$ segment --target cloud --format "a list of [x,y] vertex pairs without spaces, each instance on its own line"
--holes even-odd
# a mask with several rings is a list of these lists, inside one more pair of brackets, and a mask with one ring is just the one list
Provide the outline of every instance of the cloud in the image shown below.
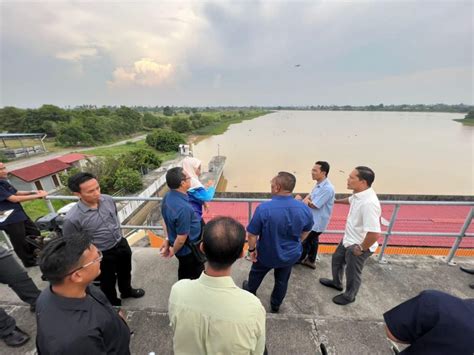
[[114,79],[108,82],[109,87],[116,88],[127,87],[131,85],[150,87],[158,86],[170,80],[175,70],[171,64],[161,64],[149,58],[144,58],[135,62],[132,67],[127,68],[125,67],[119,67],[114,70],[113,75]]

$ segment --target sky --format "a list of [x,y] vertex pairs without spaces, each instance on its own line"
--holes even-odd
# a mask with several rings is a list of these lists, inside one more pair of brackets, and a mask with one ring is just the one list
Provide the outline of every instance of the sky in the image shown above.
[[211,106],[336,105],[465,103],[473,105],[473,41],[474,1],[380,1],[175,1],[10,1],[0,0],[0,106],[38,107],[44,104],[53,104],[63,107],[81,105]]

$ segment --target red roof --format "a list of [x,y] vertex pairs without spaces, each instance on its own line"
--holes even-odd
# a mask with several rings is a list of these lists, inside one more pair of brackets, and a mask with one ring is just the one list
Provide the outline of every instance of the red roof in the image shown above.
[[86,158],[86,155],[78,153],[72,153],[70,154],[66,154],[55,159],[68,164],[70,164],[82,160]]
[[10,175],[11,174],[27,182],[31,182],[40,179],[40,178],[54,174],[70,168],[70,164],[68,164],[57,159],[53,159],[44,162],[32,165],[28,167],[23,168],[10,171]]

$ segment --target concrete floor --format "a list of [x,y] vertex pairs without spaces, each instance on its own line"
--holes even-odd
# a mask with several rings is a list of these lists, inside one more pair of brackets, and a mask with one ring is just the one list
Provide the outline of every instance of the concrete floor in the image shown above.
[[[322,255],[315,271],[300,265],[295,266],[290,281],[288,292],[279,314],[267,313],[267,347],[270,354],[320,354],[320,344],[324,342],[329,354],[392,354],[390,342],[385,337],[382,314],[394,306],[426,289],[438,289],[463,298],[474,298],[474,291],[467,285],[474,282],[474,277],[460,271],[457,266],[448,266],[439,257],[407,256],[390,256],[388,264],[379,264],[373,259],[368,260],[363,276],[363,283],[355,303],[342,307],[332,303],[331,298],[338,293],[319,284],[318,277],[330,277],[331,255]],[[132,354],[172,354],[172,334],[168,325],[167,304],[171,285],[177,280],[177,259],[166,260],[159,257],[157,249],[145,248],[134,248],[134,261],[133,283],[135,287],[143,287],[147,292],[144,298],[123,301],[130,327],[134,332],[131,344]],[[34,315],[28,309],[6,285],[0,285],[0,305],[15,317],[19,326],[34,337],[36,330]],[[265,308],[269,311],[269,299],[273,283],[273,275],[269,273],[257,293]],[[237,262],[233,271],[233,278],[238,286],[247,276],[251,263],[243,259]],[[9,349],[0,341],[0,354],[35,354],[34,339],[20,349]],[[27,269],[39,287],[44,288],[47,284],[40,280],[39,268]],[[474,258],[456,258],[458,264],[474,267]]]

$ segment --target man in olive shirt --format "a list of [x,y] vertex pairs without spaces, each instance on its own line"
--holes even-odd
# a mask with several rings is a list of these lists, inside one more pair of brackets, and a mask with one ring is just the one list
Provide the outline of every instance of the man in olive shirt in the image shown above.
[[116,286],[117,283],[122,299],[131,297],[136,298],[142,297],[146,292],[142,289],[135,289],[131,287],[132,252],[127,240],[123,238],[115,204],[111,196],[101,194],[99,184],[94,175],[86,172],[81,172],[69,178],[68,187],[80,199],[77,204],[70,209],[66,216],[63,226],[63,234],[67,237],[77,234],[85,234],[91,238],[93,244],[102,252],[104,257],[101,266],[100,287],[113,306],[121,306],[121,299],[117,297]]
[[50,286],[43,290],[37,301],[37,336],[36,343],[39,354],[69,355],[116,354],[129,355],[130,331],[121,314],[117,313],[100,290],[90,284],[100,273],[100,263],[102,259],[102,253],[93,245],[88,237],[84,235],[76,235],[69,238],[61,237],[53,240],[47,244],[40,257],[40,268],[43,274],[43,278],[50,282]]
[[258,298],[252,294],[237,287],[230,276],[232,264],[244,255],[243,248],[245,240],[245,229],[240,223],[229,217],[217,217],[209,222],[204,229],[203,241],[200,246],[207,258],[206,268],[199,279],[194,280],[184,279],[177,282],[172,288],[169,300],[169,316],[174,333],[173,344],[174,354],[263,354],[265,350],[265,320],[266,312]]

